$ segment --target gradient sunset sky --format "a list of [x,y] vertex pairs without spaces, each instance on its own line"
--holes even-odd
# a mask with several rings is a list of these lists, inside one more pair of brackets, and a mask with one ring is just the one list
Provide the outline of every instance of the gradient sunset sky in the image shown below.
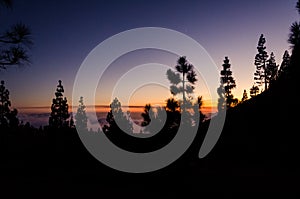
[[[261,0],[243,1],[239,0],[195,1],[179,1],[175,0],[159,1],[143,1],[133,0],[117,1],[113,0],[105,1],[94,0],[88,1],[73,1],[69,0],[55,1],[21,0],[14,0],[13,10],[2,9],[0,13],[0,29],[2,33],[12,25],[21,21],[29,26],[32,30],[34,45],[31,51],[31,65],[18,68],[14,68],[4,71],[0,71],[0,79],[6,81],[6,87],[10,90],[13,107],[38,106],[50,106],[59,78],[63,81],[66,97],[71,101],[73,84],[77,71],[88,53],[101,42],[113,35],[126,30],[142,27],[160,27],[172,29],[184,33],[197,41],[206,49],[220,70],[225,56],[229,57],[232,67],[233,74],[236,80],[237,87],[233,92],[235,96],[240,99],[244,89],[249,90],[253,83],[254,59],[259,36],[263,33],[266,38],[267,53],[274,52],[278,64],[280,64],[284,51],[290,47],[287,41],[290,24],[299,18],[295,8],[296,0]],[[107,90],[111,89],[111,83],[121,76],[130,66],[147,63],[154,60],[159,63],[175,67],[177,57],[171,54],[148,50],[144,52],[134,52],[116,61],[112,66],[103,84],[105,89],[98,91],[97,104],[109,104],[111,96],[106,95]],[[143,105],[147,103],[161,103],[170,96],[169,90],[160,88],[145,88],[136,93],[131,105]],[[205,91],[198,87],[197,94],[206,96]]]

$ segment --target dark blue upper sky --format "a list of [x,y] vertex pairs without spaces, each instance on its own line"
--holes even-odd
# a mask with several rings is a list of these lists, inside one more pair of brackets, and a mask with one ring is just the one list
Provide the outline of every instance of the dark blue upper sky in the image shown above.
[[173,29],[186,34],[198,41],[211,55],[217,66],[221,67],[225,55],[230,57],[233,73],[237,81],[236,97],[241,97],[243,89],[248,89],[252,86],[254,67],[253,63],[259,34],[264,33],[267,41],[267,52],[274,51],[277,62],[281,61],[284,50],[289,48],[287,41],[290,24],[299,18],[295,8],[296,0],[262,0],[242,1],[238,0],[196,1],[161,1],[140,1],[136,0],[126,1],[101,1],[97,0],[83,1],[73,1],[69,0],[53,1],[23,0],[15,0],[12,10],[0,10],[0,27],[2,33],[11,25],[21,21],[31,28],[33,35],[34,45],[31,52],[32,65],[16,69],[11,69],[0,73],[0,79],[4,79],[11,92],[12,103],[16,106],[35,106],[50,105],[58,79],[62,79],[66,90],[66,94],[70,99],[73,82],[77,71],[82,62],[89,52],[102,41],[115,34],[132,28],[153,26]]

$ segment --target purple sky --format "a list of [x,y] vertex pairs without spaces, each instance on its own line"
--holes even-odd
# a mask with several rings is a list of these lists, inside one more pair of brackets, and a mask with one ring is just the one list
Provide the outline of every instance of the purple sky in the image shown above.
[[[266,46],[269,53],[273,51],[279,65],[285,49],[290,49],[287,41],[290,24],[299,18],[295,8],[296,0],[261,0],[243,1],[237,0],[199,1],[153,1],[97,1],[73,1],[69,0],[55,1],[21,0],[15,0],[13,10],[0,10],[0,29],[2,33],[11,25],[21,21],[30,26],[33,34],[34,45],[31,52],[32,65],[0,72],[0,79],[6,81],[6,85],[11,92],[11,99],[14,107],[29,106],[50,106],[58,80],[62,80],[66,91],[65,95],[70,99],[74,80],[77,70],[90,51],[102,41],[115,34],[133,28],[154,26],[173,29],[188,35],[200,43],[209,53],[220,69],[225,56],[229,56],[232,66],[233,74],[237,82],[237,88],[234,92],[236,97],[241,98],[243,89],[248,89],[253,85],[254,59],[258,38],[262,32],[265,36],[267,41]],[[133,64],[147,62],[147,59],[137,53],[135,60],[124,58],[124,64],[114,66],[111,74],[121,75],[118,67],[128,67]],[[165,57],[152,53],[159,63],[174,65],[176,61],[175,57],[169,56]],[[97,103],[108,103],[108,98],[104,91],[100,94],[105,97]],[[146,100],[141,99],[141,104]]]

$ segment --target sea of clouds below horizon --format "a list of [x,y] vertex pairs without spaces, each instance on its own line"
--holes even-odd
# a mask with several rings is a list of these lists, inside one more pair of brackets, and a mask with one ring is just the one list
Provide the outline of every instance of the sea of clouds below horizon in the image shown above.
[[[29,122],[32,126],[37,128],[47,126],[49,122],[50,113],[33,113],[23,112],[19,112],[18,117],[20,122],[24,124],[27,122]],[[99,124],[103,125],[107,124],[106,119],[107,112],[97,112],[98,120],[92,121],[90,118],[92,117],[89,117],[91,113],[87,112],[88,120],[88,127],[94,129],[92,130],[96,130],[99,128]],[[142,120],[143,119],[137,115],[140,115],[142,113],[131,113],[131,115],[132,119],[135,123],[140,124]],[[69,114],[72,115],[72,113]]]
[[[50,113],[49,108],[30,109],[30,110],[23,108],[18,108],[18,115],[19,121],[23,123],[24,124],[28,121],[33,127],[37,128],[47,126],[49,121]],[[104,111],[100,111],[96,112],[97,118],[99,120],[91,121],[91,117],[89,117],[92,113],[88,111],[87,110],[88,122],[88,127],[94,130],[96,130],[100,127],[99,124],[102,126],[106,124],[107,124],[106,119],[106,118],[108,111],[106,110]],[[135,111],[129,113],[133,122],[139,125],[140,125],[143,119],[141,115],[141,112],[142,114],[144,107],[139,107],[141,108],[135,108]],[[211,114],[209,113],[205,113],[208,118]],[[69,114],[72,115],[72,113]]]

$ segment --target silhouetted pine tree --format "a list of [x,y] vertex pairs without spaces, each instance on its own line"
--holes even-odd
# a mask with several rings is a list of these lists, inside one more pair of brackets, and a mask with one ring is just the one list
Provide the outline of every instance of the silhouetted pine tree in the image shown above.
[[[183,56],[178,59],[177,64],[175,67],[178,73],[175,72],[170,69],[167,72],[167,76],[169,80],[172,85],[170,86],[170,90],[173,95],[182,94],[182,100],[183,98],[182,104],[182,108],[184,112],[187,107],[188,103],[187,101],[186,95],[189,95],[193,93],[194,88],[193,83],[194,85],[197,80],[195,71],[193,69],[193,65],[189,63],[188,62],[185,56]],[[180,74],[182,74],[182,77],[180,77]],[[191,98],[191,96],[188,97]],[[186,84],[189,83],[191,84]]]
[[49,126],[54,128],[58,128],[67,127],[68,125],[67,119],[71,116],[70,115],[68,111],[68,106],[66,97],[63,97],[64,90],[61,79],[60,81],[59,79],[59,85],[58,83],[57,88],[55,94],[55,98],[53,98],[52,103],[51,110],[51,114],[49,118]]
[[[299,73],[299,67],[300,58],[299,60],[300,54],[300,22],[295,21],[292,25],[291,24],[290,31],[288,41],[291,45],[292,51],[292,53],[290,61],[290,65],[288,68],[289,79],[294,79],[295,82],[298,77],[297,76]],[[300,1],[298,0],[296,7],[300,15]],[[297,84],[296,81],[295,84]]]
[[250,95],[251,97],[255,97],[259,92],[259,87],[254,85],[250,88]]
[[282,60],[282,62],[279,69],[278,74],[279,77],[287,73],[287,69],[290,64],[290,56],[288,51],[286,50],[284,53]]
[[236,104],[238,100],[233,98],[235,97],[233,95],[231,92],[232,89],[236,87],[236,84],[234,79],[232,75],[232,71],[230,69],[231,65],[229,62],[228,56],[227,58],[226,56],[224,62],[222,66],[223,66],[223,71],[222,69],[220,73],[221,75],[221,84],[223,84],[223,86],[225,93],[225,97],[226,105],[227,107],[231,107]]
[[244,89],[243,95],[241,101],[242,102],[246,101],[247,99],[248,101],[248,96],[246,90]]
[[111,110],[108,113],[106,119],[109,125],[105,125],[103,129],[105,133],[109,133],[108,132],[112,133],[121,131],[125,131],[129,133],[134,131],[133,130],[132,124],[127,117],[123,112],[121,106],[121,104],[117,98],[116,97],[110,105]]
[[142,114],[143,119],[142,126],[145,127],[142,132],[149,133],[157,133],[157,132],[162,129],[160,128],[162,125],[164,121],[164,118],[162,118],[164,109],[160,107],[157,107],[153,108],[150,104],[146,104],[144,108],[144,112]]
[[254,77],[255,83],[259,85],[260,87],[263,83],[265,86],[265,90],[267,90],[268,86],[266,71],[266,63],[268,56],[266,50],[266,45],[265,47],[266,40],[263,35],[262,33],[259,39],[257,48],[258,52],[258,54],[256,54],[255,59],[256,72],[254,73]]
[[266,75],[267,81],[269,85],[277,78],[278,66],[276,63],[275,57],[273,52],[272,51],[268,60],[267,59],[266,71]]
[[0,107],[0,125],[3,127],[8,127],[8,123],[7,116],[9,114],[10,110],[11,102],[9,100],[9,91],[5,88],[4,83],[4,81],[1,81],[0,90],[0,98],[1,102]]
[[69,126],[71,128],[75,128],[75,123],[72,115],[70,119]]
[[151,121],[150,114],[151,108],[151,104],[146,104],[144,108],[144,112],[140,115],[143,117],[143,121],[141,125],[143,126],[147,126]]
[[87,117],[85,107],[86,109],[86,107],[83,102],[83,97],[80,97],[79,104],[78,109],[77,107],[77,112],[75,116],[76,123],[75,124],[76,128],[80,129],[81,130],[87,130]]
[[194,112],[198,111],[199,113],[199,122],[203,122],[205,120],[206,116],[206,115],[202,113],[201,109],[203,105],[203,101],[202,96],[198,96],[197,98],[197,102],[198,103],[194,104]]
[[174,98],[170,98],[166,100],[166,107],[165,107],[167,114],[167,124],[168,128],[170,128],[177,127],[180,123],[180,105],[178,101]]
[[300,42],[300,24],[298,22],[294,22],[291,26],[290,28],[290,32],[288,41],[291,45],[291,46],[293,49],[294,50],[296,46],[299,46]]
[[166,110],[171,112],[175,112],[179,110],[180,106],[178,101],[173,98],[169,98],[168,100],[167,98],[166,105]]
[[11,107],[11,103],[9,99],[9,93],[8,89],[5,88],[5,82],[3,81],[1,81],[0,88],[0,127],[5,127],[3,128],[12,127],[16,127],[19,125],[19,121],[17,117],[18,111],[15,109],[11,110],[10,107]]

